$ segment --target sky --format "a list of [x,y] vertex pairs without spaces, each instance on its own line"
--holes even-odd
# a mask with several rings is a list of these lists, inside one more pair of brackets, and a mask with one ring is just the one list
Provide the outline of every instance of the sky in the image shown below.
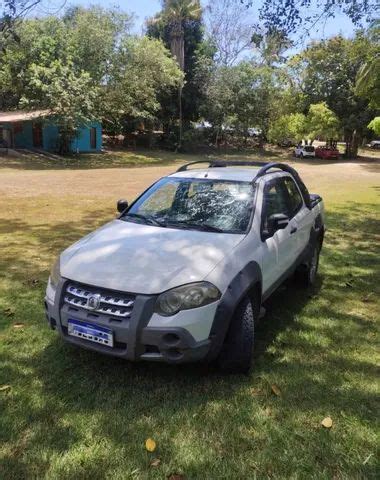
[[[63,6],[72,5],[78,5],[87,6],[96,4],[106,8],[117,6],[122,10],[129,13],[133,12],[136,16],[134,29],[135,33],[141,33],[146,18],[152,16],[161,9],[161,0],[65,0],[43,0],[41,6],[34,12],[40,15],[45,15],[49,13],[57,13]],[[350,20],[345,15],[339,15],[334,18],[328,19],[326,23],[319,24],[319,31],[312,31],[311,39],[327,38],[340,33],[346,36],[352,36],[354,32],[355,28]],[[254,8],[249,10],[253,23],[257,18]],[[305,38],[298,42],[301,48],[305,46],[310,39]],[[207,5],[208,1],[218,1],[216,0],[202,0],[203,6]],[[318,5],[319,0],[314,0],[315,5]],[[257,0],[258,5],[261,0]]]

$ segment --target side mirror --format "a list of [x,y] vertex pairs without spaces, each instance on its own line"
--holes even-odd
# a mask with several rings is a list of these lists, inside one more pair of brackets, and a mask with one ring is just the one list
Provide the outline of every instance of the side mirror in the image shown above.
[[123,199],[119,199],[117,203],[117,209],[119,213],[123,213],[128,207],[128,201]]
[[268,233],[271,237],[277,230],[284,229],[285,229],[289,223],[289,219],[287,215],[280,213],[276,214],[272,214],[268,219]]

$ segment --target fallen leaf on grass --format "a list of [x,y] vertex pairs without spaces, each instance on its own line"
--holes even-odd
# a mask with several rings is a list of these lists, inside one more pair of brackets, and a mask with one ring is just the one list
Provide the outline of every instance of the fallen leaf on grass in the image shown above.
[[11,307],[9,307],[4,310],[5,315],[9,317],[14,316],[15,312]]
[[13,326],[13,328],[18,329],[20,329],[24,327],[24,324],[22,323],[15,323]]
[[328,429],[332,428],[333,422],[330,416],[328,416],[323,419],[321,423],[323,427],[327,428]]
[[180,474],[172,474],[167,477],[168,480],[186,480],[186,477],[184,475]]
[[146,450],[150,452],[154,452],[156,449],[156,443],[153,439],[149,438],[148,438],[145,443]]
[[249,392],[252,396],[259,396],[263,395],[263,391],[261,389],[257,388],[254,388],[254,387],[250,389]]
[[161,459],[157,458],[153,459],[152,459],[150,463],[150,467],[158,467],[161,463]]
[[8,391],[12,388],[11,387],[10,385],[4,385],[0,386],[0,392],[3,392]]
[[272,393],[276,395],[277,396],[281,396],[282,394],[282,393],[278,386],[274,384],[273,385],[272,383],[271,388]]

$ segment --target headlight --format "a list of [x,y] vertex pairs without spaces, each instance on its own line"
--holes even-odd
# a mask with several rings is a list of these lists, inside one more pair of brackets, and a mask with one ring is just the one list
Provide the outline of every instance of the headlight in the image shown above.
[[163,293],[157,299],[155,311],[159,314],[165,316],[170,316],[175,314],[181,310],[191,309],[203,306],[213,302],[220,298],[221,294],[219,290],[215,286],[208,282],[198,282],[174,288]]
[[60,279],[60,257],[58,256],[51,269],[50,276],[50,282],[51,286],[55,289],[57,286]]

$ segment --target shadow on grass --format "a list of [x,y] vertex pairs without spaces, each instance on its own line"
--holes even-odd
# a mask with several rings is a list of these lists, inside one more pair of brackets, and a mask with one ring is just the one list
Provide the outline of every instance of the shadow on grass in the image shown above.
[[[0,408],[2,412],[0,439],[4,441],[14,440],[16,447],[3,458],[3,468],[12,473],[12,478],[29,478],[33,467],[23,457],[25,449],[49,452],[48,456],[63,455],[75,445],[87,444],[89,429],[98,440],[107,439],[117,449],[122,449],[133,468],[142,468],[146,463],[140,444],[153,432],[161,433],[161,456],[168,459],[176,457],[178,432],[203,439],[204,448],[214,449],[214,444],[204,436],[216,430],[219,436],[221,464],[231,456],[249,456],[270,446],[281,456],[288,441],[317,468],[331,478],[339,467],[350,478],[375,476],[374,466],[355,463],[346,455],[337,460],[335,451],[341,432],[328,437],[313,427],[301,428],[297,420],[298,416],[310,417],[312,422],[324,412],[338,417],[342,414],[365,424],[376,419],[377,401],[375,392],[367,387],[378,378],[374,363],[360,357],[360,352],[376,347],[372,321],[354,311],[347,311],[348,296],[359,300],[379,284],[377,261],[380,251],[374,240],[379,228],[372,205],[361,206],[347,205],[345,210],[328,215],[329,230],[322,256],[322,273],[314,290],[306,291],[289,281],[267,301],[267,315],[256,331],[255,367],[250,377],[221,375],[215,368],[202,365],[172,366],[145,363],[131,364],[66,345],[52,333],[47,333],[42,306],[43,289],[40,285],[31,300],[40,303],[32,321],[47,338],[42,348],[20,356],[10,347],[0,355],[1,375],[8,384],[28,386],[10,404],[0,397]],[[80,223],[30,226],[17,220],[0,226],[0,230],[17,235],[29,228],[38,249],[47,251],[60,249],[96,226],[93,216],[88,214]],[[12,285],[25,280],[25,271],[45,280],[48,274],[31,258],[15,256],[7,260],[1,258],[1,265]],[[212,471],[211,478],[217,478],[218,467],[199,457],[188,462],[188,478],[204,478],[205,472]],[[298,470],[300,476],[310,473],[306,468],[292,462],[282,465],[284,479]],[[253,423],[253,409],[263,411],[273,409],[271,423]],[[85,461],[87,477],[103,478],[108,469],[98,471],[98,464]],[[33,468],[44,474],[49,469],[49,457],[35,457]],[[280,383],[284,395],[279,399],[270,394],[270,386],[273,378]],[[252,442],[241,430],[245,424],[261,430]],[[235,478],[247,478],[244,462],[231,467]],[[259,390],[257,398],[249,393],[252,386]],[[353,442],[369,443],[359,435]],[[33,430],[32,442],[29,437],[29,430]],[[364,376],[367,382],[359,384]]]

